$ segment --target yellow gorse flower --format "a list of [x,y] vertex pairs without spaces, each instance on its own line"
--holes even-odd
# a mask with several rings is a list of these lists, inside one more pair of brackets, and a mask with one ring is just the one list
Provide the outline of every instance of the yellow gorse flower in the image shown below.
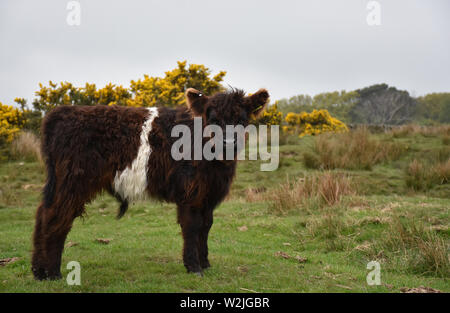
[[18,133],[23,126],[23,116],[22,112],[18,109],[12,106],[5,105],[0,102],[0,143],[4,142],[9,143],[13,140],[14,136]]
[[309,113],[304,112],[300,113],[295,113],[291,112],[287,114],[285,120],[288,126],[283,127],[283,131],[291,133],[299,133],[300,137],[307,135],[316,135],[327,132],[343,132],[348,131],[347,126],[342,122],[335,118],[333,118],[327,110],[321,109],[323,110],[313,110],[313,112]]

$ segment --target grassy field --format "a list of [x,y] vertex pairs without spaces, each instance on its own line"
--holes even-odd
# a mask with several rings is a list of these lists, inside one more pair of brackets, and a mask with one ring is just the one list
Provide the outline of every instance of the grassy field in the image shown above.
[[[86,217],[77,220],[68,238],[63,256],[62,276],[67,275],[66,264],[74,259],[81,264],[81,286],[68,286],[65,280],[38,282],[33,279],[30,267],[31,241],[34,213],[39,201],[44,178],[43,170],[37,161],[18,160],[0,163],[0,259],[18,257],[16,261],[0,267],[0,292],[298,292],[400,292],[403,287],[411,288],[424,286],[450,293],[449,232],[450,184],[442,177],[449,151],[448,134],[405,132],[369,136],[379,144],[374,152],[391,143],[396,146],[372,164],[347,169],[331,166],[315,138],[283,138],[280,154],[280,168],[274,172],[259,172],[259,161],[241,161],[230,197],[216,209],[209,242],[211,267],[202,278],[187,274],[181,260],[182,241],[173,204],[153,202],[135,203],[121,220],[115,220],[118,204],[108,195],[101,195],[87,207]],[[367,263],[373,260],[381,264],[381,286],[370,286],[366,283]],[[366,164],[375,158],[361,154],[357,163],[345,159],[342,164]],[[330,144],[336,152],[340,141],[328,138]],[[308,162],[305,152],[312,154],[315,162]],[[110,239],[108,245],[97,242],[99,238]],[[440,167],[435,166],[437,159],[441,160]],[[348,184],[344,193],[343,183]]]

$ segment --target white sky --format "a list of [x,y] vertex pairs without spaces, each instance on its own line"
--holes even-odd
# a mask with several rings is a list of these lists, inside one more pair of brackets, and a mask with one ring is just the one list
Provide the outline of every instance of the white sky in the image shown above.
[[33,1],[0,0],[0,102],[12,105],[14,97],[24,97],[31,103],[39,83],[67,81],[80,85],[91,82],[102,88],[108,81],[128,87],[131,79],[142,78],[144,73],[153,76],[162,76],[166,70],[174,68],[178,60],[204,64],[216,73],[220,70],[228,71],[224,83],[252,92],[261,87],[268,88],[273,100],[304,93],[313,94],[325,91],[351,90],[382,82],[410,91],[416,96],[431,92],[450,91],[450,0],[381,0],[381,26],[368,26],[366,19],[368,12],[366,0],[312,0],[308,1],[290,0],[177,0],[125,1],[81,0],[81,26],[69,26],[66,21],[68,1],[56,0]]

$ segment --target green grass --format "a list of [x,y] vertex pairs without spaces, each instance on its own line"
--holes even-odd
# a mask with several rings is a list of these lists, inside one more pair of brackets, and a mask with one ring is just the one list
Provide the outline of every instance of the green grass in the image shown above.
[[[450,193],[449,184],[434,187],[424,192],[411,191],[405,184],[405,168],[411,159],[426,150],[440,149],[443,140],[421,136],[396,138],[381,134],[380,139],[403,142],[408,145],[408,152],[396,161],[375,165],[371,171],[345,171],[357,182],[359,195],[346,197],[336,206],[291,210],[286,214],[275,212],[267,201],[248,202],[245,197],[247,188],[264,187],[268,195],[288,178],[304,177],[318,171],[306,169],[301,154],[312,146],[313,138],[304,138],[293,144],[280,146],[281,166],[276,172],[259,172],[259,161],[239,163],[237,177],[230,196],[215,212],[209,243],[211,268],[201,277],[187,274],[181,259],[182,240],[174,205],[149,201],[134,204],[120,221],[115,219],[118,205],[109,195],[101,195],[87,207],[87,215],[82,219],[77,219],[66,241],[78,244],[64,249],[62,264],[63,278],[70,272],[64,266],[73,259],[81,264],[81,286],[68,286],[65,280],[39,282],[34,280],[30,269],[31,239],[34,222],[33,217],[40,198],[39,192],[44,180],[44,173],[37,163],[15,161],[0,163],[0,258],[19,257],[18,261],[0,267],[0,292],[246,292],[252,290],[259,292],[400,292],[400,288],[424,286],[450,292],[448,265],[444,262],[442,270],[438,272],[431,270],[435,264],[434,253],[446,254],[448,262]],[[417,225],[427,231],[410,232],[417,240],[411,240],[400,249],[400,239],[391,232],[398,219],[408,222],[406,227]],[[366,282],[367,264],[371,259],[381,263],[381,286],[368,286]],[[431,249],[429,255],[418,250],[417,242],[425,242]],[[96,238],[108,238],[112,241],[108,245],[96,242]],[[276,255],[280,250],[292,257],[287,259]],[[306,263],[295,260],[296,255],[306,258]],[[435,242],[445,243],[443,248]],[[248,230],[239,230],[244,225]]]

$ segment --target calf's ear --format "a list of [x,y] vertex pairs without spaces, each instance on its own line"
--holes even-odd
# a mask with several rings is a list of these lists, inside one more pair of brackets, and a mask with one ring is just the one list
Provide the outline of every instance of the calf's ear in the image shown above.
[[193,88],[188,88],[185,93],[186,101],[187,106],[194,112],[194,114],[198,116],[203,114],[205,110],[205,105],[207,101],[207,96],[206,96],[201,92]]
[[257,91],[257,92],[246,98],[247,107],[249,111],[249,113],[255,117],[257,117],[262,113],[268,102],[269,96],[269,92],[265,89],[261,89]]

